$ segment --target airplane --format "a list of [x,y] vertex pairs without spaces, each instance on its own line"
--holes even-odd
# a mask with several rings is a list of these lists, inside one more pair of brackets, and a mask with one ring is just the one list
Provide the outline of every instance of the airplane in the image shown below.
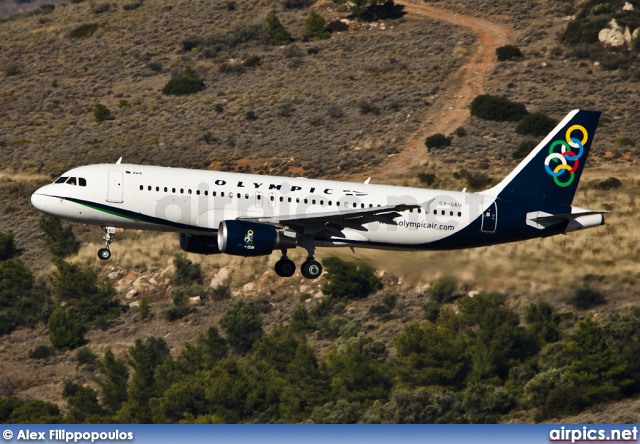
[[287,256],[287,250],[302,247],[309,256],[301,266],[301,274],[308,279],[318,278],[322,273],[322,265],[313,258],[316,247],[357,247],[407,251],[464,249],[557,235],[604,224],[604,211],[595,211],[571,206],[595,133],[600,116],[598,111],[572,110],[500,183],[482,192],[452,191],[392,186],[380,184],[346,182],[140,165],[117,163],[82,166],[69,170],[52,183],[39,188],[31,197],[32,205],[42,212],[71,221],[102,226],[105,245],[97,252],[101,261],[111,258],[110,246],[117,228],[124,228],[177,232],[181,249],[190,253],[248,256],[270,255],[274,250],[281,250],[282,256],[275,265],[275,272],[281,277],[291,277],[297,266]]

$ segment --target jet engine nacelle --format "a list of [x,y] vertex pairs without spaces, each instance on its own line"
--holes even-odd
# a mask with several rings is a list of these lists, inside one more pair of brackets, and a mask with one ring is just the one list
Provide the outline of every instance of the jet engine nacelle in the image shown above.
[[217,236],[195,235],[184,233],[179,233],[179,240],[180,248],[184,251],[192,253],[209,255],[207,254],[217,254],[222,253],[218,247]]
[[228,220],[220,222],[217,241],[219,250],[224,253],[232,255],[243,256],[256,256],[269,255],[274,249],[286,249],[295,248],[297,244],[296,239],[285,235],[273,226],[251,222],[235,220]]

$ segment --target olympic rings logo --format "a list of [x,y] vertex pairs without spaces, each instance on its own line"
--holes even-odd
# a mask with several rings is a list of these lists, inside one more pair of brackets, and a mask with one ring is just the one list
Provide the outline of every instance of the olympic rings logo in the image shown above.
[[254,231],[252,230],[248,230],[247,233],[244,238],[244,241],[247,246],[251,246],[253,245],[254,235]]
[[[574,181],[575,175],[580,163],[579,160],[582,156],[584,151],[584,146],[588,139],[588,134],[586,129],[580,125],[573,125],[566,130],[565,140],[557,140],[552,143],[549,150],[549,154],[545,159],[544,163],[546,172],[553,177],[556,184],[561,187],[567,187]],[[574,130],[582,132],[582,140],[570,136]],[[560,145],[560,152],[558,153],[554,150]],[[568,179],[565,173],[569,173]]]

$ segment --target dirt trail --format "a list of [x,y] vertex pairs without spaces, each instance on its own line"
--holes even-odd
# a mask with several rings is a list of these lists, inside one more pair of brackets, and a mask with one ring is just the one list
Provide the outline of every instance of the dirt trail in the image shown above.
[[389,176],[399,176],[418,164],[428,156],[424,143],[426,137],[435,133],[450,134],[463,124],[469,116],[469,106],[474,97],[485,92],[484,82],[496,62],[495,48],[508,44],[514,29],[509,25],[492,22],[488,20],[458,13],[426,4],[415,4],[402,1],[397,3],[403,5],[409,19],[426,17],[469,28],[469,29],[479,36],[466,63],[448,78],[444,84],[445,89],[430,106],[425,115],[419,129],[405,140],[402,152],[392,157],[377,168],[377,172]]

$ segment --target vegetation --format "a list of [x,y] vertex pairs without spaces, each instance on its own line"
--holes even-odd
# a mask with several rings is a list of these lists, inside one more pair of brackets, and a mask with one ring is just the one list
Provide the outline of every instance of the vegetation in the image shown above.
[[270,45],[277,46],[285,45],[291,42],[292,39],[290,34],[283,26],[278,18],[274,13],[270,13],[267,17],[265,21],[265,31],[268,37]]
[[104,104],[96,103],[93,109],[94,119],[97,123],[102,123],[102,122],[115,119],[111,114],[111,112]]
[[518,47],[511,45],[505,45],[496,49],[496,53],[498,61],[516,61],[522,59],[523,55],[521,51]]
[[89,37],[93,35],[100,28],[99,24],[95,23],[85,24],[78,27],[73,30],[69,33],[69,38],[76,39]]
[[63,227],[60,219],[52,216],[42,216],[39,222],[39,226],[45,235],[44,239],[47,246],[52,255],[58,258],[64,258],[76,254],[80,250],[81,243],[74,234],[71,226],[64,228]]
[[541,113],[534,113],[532,114],[525,115],[516,127],[515,132],[522,135],[528,135],[542,137],[546,135],[554,129],[558,122]]
[[439,149],[447,147],[451,145],[451,139],[442,134],[438,133],[427,137],[425,141],[425,145],[430,152],[433,149]]
[[330,32],[323,30],[326,22],[324,18],[320,15],[312,8],[309,13],[304,23],[305,30],[305,34],[307,38],[314,39],[326,39],[330,37]]
[[471,103],[470,108],[472,115],[481,119],[495,121],[506,121],[515,122],[520,120],[525,117],[528,113],[524,105],[520,103],[512,102],[505,97],[494,96],[489,94],[485,94],[476,97]]
[[201,80],[199,75],[192,69],[190,67],[186,67],[180,75],[172,77],[162,90],[163,94],[168,95],[179,95],[177,96],[194,94],[205,89],[204,81]]
[[537,145],[536,141],[530,140],[523,140],[518,146],[512,153],[512,157],[517,160],[525,158]]

